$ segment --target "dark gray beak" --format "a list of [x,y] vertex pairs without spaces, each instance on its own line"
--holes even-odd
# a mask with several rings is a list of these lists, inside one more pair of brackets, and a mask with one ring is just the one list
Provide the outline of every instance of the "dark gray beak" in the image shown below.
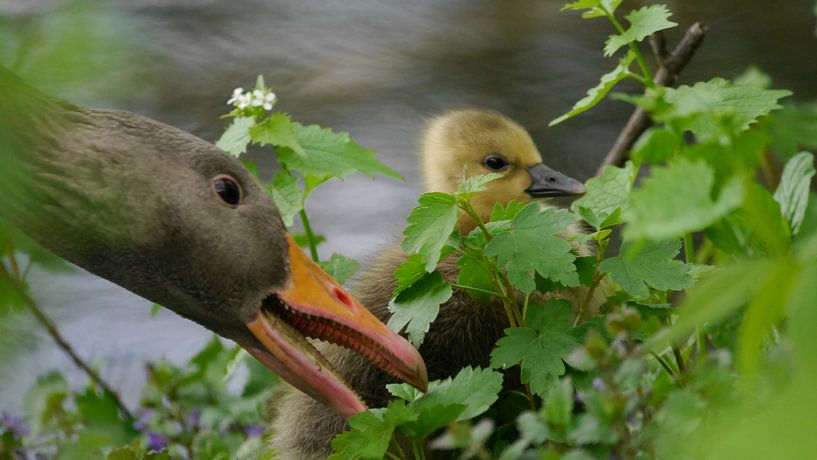
[[531,186],[524,191],[533,197],[552,197],[578,195],[582,195],[587,192],[585,186],[579,181],[552,169],[542,163],[527,168],[531,178]]

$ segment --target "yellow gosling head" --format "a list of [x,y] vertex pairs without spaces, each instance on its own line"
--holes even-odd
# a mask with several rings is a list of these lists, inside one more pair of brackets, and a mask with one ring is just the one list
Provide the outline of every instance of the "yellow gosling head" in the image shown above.
[[[527,131],[516,122],[496,112],[477,109],[465,109],[446,112],[430,120],[425,131],[421,147],[420,164],[427,191],[455,192],[463,177],[464,167],[469,177],[494,172],[504,176],[488,184],[487,189],[472,198],[472,204],[479,215],[487,221],[495,202],[506,204],[512,200],[529,202],[535,198],[584,194],[585,189],[582,183],[543,165],[541,155]],[[466,216],[462,216],[457,225],[461,233],[469,232],[476,224]]]

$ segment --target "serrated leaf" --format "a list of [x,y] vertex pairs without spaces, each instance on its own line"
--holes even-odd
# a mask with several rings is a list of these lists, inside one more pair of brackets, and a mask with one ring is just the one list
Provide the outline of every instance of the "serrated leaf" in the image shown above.
[[429,391],[418,401],[425,405],[432,404],[457,404],[465,406],[464,411],[455,419],[459,421],[466,420],[477,416],[483,413],[498,399],[498,395],[502,387],[503,377],[501,373],[488,369],[466,367],[460,370],[455,377],[429,383]]
[[785,166],[781,178],[780,184],[774,194],[775,200],[780,204],[782,213],[788,221],[793,235],[798,233],[808,204],[810,186],[812,178],[815,174],[814,157],[810,152],[801,152],[790,159]]
[[497,173],[489,173],[470,177],[462,181],[458,187],[457,196],[464,199],[468,199],[478,192],[486,190],[487,184],[504,176],[503,174]]
[[780,99],[791,95],[791,91],[762,89],[752,85],[735,85],[721,78],[715,78],[707,82],[699,82],[692,86],[683,85],[677,88],[664,88],[648,91],[647,96],[629,99],[650,112],[654,120],[667,123],[679,132],[690,131],[701,139],[717,138],[723,130],[725,122],[736,131],[745,130],[762,116],[783,107],[777,103]]
[[427,272],[433,271],[439,261],[442,249],[448,239],[456,224],[459,211],[455,195],[439,192],[424,193],[419,200],[419,205],[413,209],[407,220],[409,225],[404,229],[402,247],[407,253],[419,253],[425,262],[425,268]]
[[525,203],[520,202],[512,199],[506,206],[501,202],[496,202],[492,210],[490,218],[490,222],[494,222],[506,220],[511,220],[525,207]]
[[506,335],[497,342],[497,346],[491,353],[491,366],[495,368],[508,368],[520,363],[522,383],[530,384],[531,391],[543,396],[555,378],[565,373],[564,361],[571,352],[580,345],[579,341],[568,333],[571,329],[571,321],[573,310],[569,302],[562,300],[553,300],[543,306],[531,305],[527,313],[527,327],[514,327],[505,329]]
[[567,286],[577,286],[579,282],[574,263],[575,256],[570,252],[571,247],[567,241],[555,234],[565,231],[575,220],[568,211],[551,208],[542,210],[538,203],[529,203],[512,221],[510,231],[496,234],[486,247],[484,252],[488,256],[498,256],[500,266],[506,269],[511,283],[517,288],[526,293],[532,292],[535,288],[535,274]]
[[578,0],[562,6],[561,11],[570,10],[589,10],[582,13],[582,18],[586,19],[604,16],[608,14],[613,14],[620,4],[622,0]]
[[297,178],[285,169],[277,172],[273,180],[272,184],[268,185],[267,189],[276,205],[284,223],[287,227],[291,227],[294,222],[294,216],[302,210],[304,205],[304,192],[299,188]]
[[671,14],[666,5],[650,5],[630,12],[625,18],[630,23],[630,27],[621,34],[610,36],[605,44],[604,51],[604,56],[612,56],[618,49],[631,43],[641,41],[648,36],[656,32],[677,26],[677,23],[667,20]]
[[681,137],[675,132],[664,127],[654,127],[649,129],[641,135],[632,150],[631,157],[636,164],[647,163],[655,165],[664,163],[675,156],[678,152],[682,143]]
[[572,203],[571,210],[577,213],[589,224],[597,229],[619,223],[616,219],[606,220],[618,210],[622,210],[626,208],[635,174],[632,162],[627,162],[624,168],[609,166],[605,168],[600,176],[590,179],[586,184],[587,194]]
[[285,147],[290,149],[300,156],[306,156],[305,151],[298,141],[295,135],[295,131],[289,115],[282,113],[274,113],[269,115],[266,120],[253,126],[249,130],[249,134],[252,142],[262,145],[271,145],[279,147]]
[[626,56],[622,58],[616,68],[601,77],[599,84],[593,88],[589,89],[586,96],[575,103],[571,110],[567,113],[553,120],[549,124],[551,127],[586,111],[590,109],[602,101],[612,88],[619,82],[628,76],[629,72],[629,67],[635,58],[635,53],[629,52]]
[[600,272],[609,273],[613,281],[620,285],[627,293],[637,299],[643,299],[649,294],[648,285],[660,291],[675,290],[681,290],[689,287],[693,284],[693,279],[690,273],[690,267],[675,258],[679,253],[681,246],[680,240],[670,240],[658,242],[647,241],[643,242],[625,242],[621,248],[621,256],[611,257],[601,262],[599,266]]
[[492,295],[488,293],[494,290],[493,278],[491,273],[481,262],[471,255],[464,254],[457,260],[456,264],[459,268],[457,283],[462,286],[466,286],[475,289],[465,289],[471,296],[481,301],[488,301]]
[[394,281],[395,288],[392,294],[393,298],[422,278],[427,274],[423,257],[419,254],[411,254],[406,258],[394,272],[395,282]]
[[337,253],[333,253],[329,260],[321,261],[320,266],[333,278],[340,283],[343,284],[360,269],[360,264],[356,260],[349,258]]
[[255,119],[251,117],[238,117],[235,118],[216,143],[216,146],[227,152],[233,156],[237,157],[246,152],[247,145],[250,143],[250,130],[255,124]]
[[429,273],[390,301],[388,308],[392,315],[388,321],[388,327],[394,331],[399,333],[405,326],[408,339],[417,347],[422,343],[425,335],[429,328],[431,322],[436,318],[439,311],[439,306],[451,298],[453,292],[450,284],[445,282],[438,271]]
[[787,159],[793,156],[802,148],[808,148],[817,149],[817,102],[808,104],[786,104],[783,109],[776,113],[765,124],[765,130],[768,134],[774,151]]
[[303,148],[304,155],[299,155],[291,149],[279,149],[278,154],[279,160],[289,168],[300,172],[305,176],[313,176],[317,178],[332,177],[342,178],[356,172],[360,172],[368,176],[376,174],[382,174],[399,179],[403,179],[399,174],[375,158],[375,152],[365,148],[354,142],[347,133],[343,132],[338,133],[326,128],[315,125],[304,126],[298,123],[291,123],[298,144]]
[[395,427],[417,416],[408,411],[404,401],[392,401],[385,410],[361,412],[348,419],[350,430],[340,434],[332,440],[332,448],[334,453],[327,458],[333,460],[370,459],[380,459],[384,457],[390,443]]
[[652,176],[643,181],[643,186],[630,194],[630,207],[623,215],[628,224],[625,230],[625,235],[632,240],[643,238],[662,240],[678,237],[686,233],[702,230],[727,214],[740,205],[743,195],[742,185],[736,177],[721,188],[719,196],[713,200],[714,174],[711,168],[702,162],[691,162],[684,158],[662,167],[655,167],[652,171]]

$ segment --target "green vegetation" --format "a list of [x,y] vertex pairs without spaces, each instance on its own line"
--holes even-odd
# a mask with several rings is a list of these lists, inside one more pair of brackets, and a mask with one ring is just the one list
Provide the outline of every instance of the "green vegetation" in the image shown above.
[[[448,380],[432,382],[426,394],[404,384],[387,387],[395,398],[389,405],[351,417],[350,430],[335,437],[333,458],[425,458],[429,449],[464,458],[802,458],[817,450],[812,421],[817,405],[811,388],[817,369],[817,200],[810,186],[815,172],[814,155],[800,149],[817,147],[817,104],[780,105],[791,92],[769,88],[770,79],[754,69],[734,81],[719,78],[671,89],[655,83],[640,43],[651,34],[675,26],[668,8],[658,4],[622,14],[619,0],[578,0],[563,7],[590,20],[609,20],[613,33],[604,45],[605,57],[624,53],[611,73],[553,124],[564,122],[600,103],[625,78],[642,83],[643,95],[612,95],[647,111],[656,124],[641,135],[624,166],[609,166],[587,183],[587,194],[565,211],[521,203],[498,204],[488,221],[482,221],[469,200],[498,174],[468,178],[455,193],[426,193],[407,219],[402,248],[410,255],[397,271],[389,324],[419,346],[442,305],[460,288],[481,300],[493,299],[503,306],[511,326],[490,355],[491,369],[466,368]],[[242,352],[214,340],[185,366],[150,365],[149,382],[135,417],[121,413],[112,394],[94,385],[72,392],[58,373],[43,377],[26,400],[26,421],[5,413],[0,421],[0,457],[33,451],[62,458],[258,458],[266,455],[262,441],[263,407],[274,386],[275,378]],[[317,247],[323,239],[311,228],[306,208],[310,193],[323,182],[356,173],[400,177],[345,134],[292,121],[287,114],[272,111],[276,98],[259,77],[255,89],[233,93],[231,123],[217,145],[238,156],[251,144],[272,147],[280,166],[267,187],[290,226],[298,215],[305,232],[298,239],[318,260]],[[17,267],[16,251],[30,254],[29,262],[55,268],[54,261],[11,230],[0,228],[0,307],[5,315],[26,308],[26,267]],[[320,263],[342,282],[358,268],[357,262],[336,253]],[[458,279],[451,284],[436,270],[439,261],[457,257]],[[454,227],[462,212],[477,221],[476,229],[462,236]],[[250,375],[239,390],[225,388],[240,366]],[[571,289],[581,293],[575,306],[554,297]],[[570,230],[583,220],[591,228],[585,233]],[[582,255],[578,247],[595,247],[595,255]]]

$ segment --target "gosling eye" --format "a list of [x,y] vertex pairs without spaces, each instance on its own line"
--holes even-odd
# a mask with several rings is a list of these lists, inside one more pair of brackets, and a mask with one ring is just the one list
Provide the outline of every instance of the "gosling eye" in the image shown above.
[[484,158],[483,163],[487,168],[495,171],[499,171],[505,169],[508,165],[507,160],[500,155],[496,154],[490,154]]
[[218,175],[211,180],[211,187],[215,195],[225,204],[231,207],[237,206],[241,200],[242,192],[238,182],[232,177],[228,175]]

